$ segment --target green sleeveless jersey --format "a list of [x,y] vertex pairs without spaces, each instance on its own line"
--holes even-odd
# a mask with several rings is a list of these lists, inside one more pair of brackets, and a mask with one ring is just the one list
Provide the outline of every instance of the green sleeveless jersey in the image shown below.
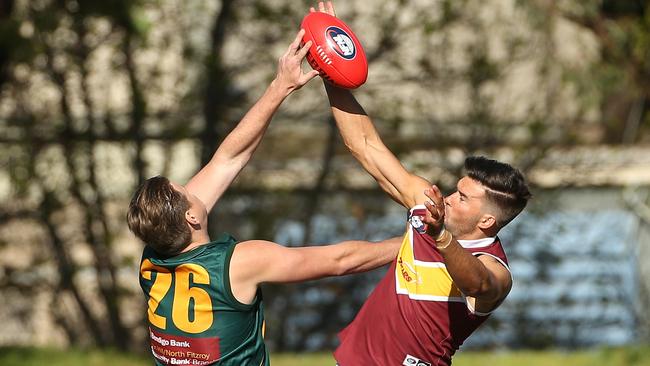
[[226,234],[214,241],[173,257],[163,257],[147,246],[144,250],[140,268],[140,285],[148,301],[148,320],[151,351],[157,365],[172,365],[269,366],[269,356],[263,341],[264,323],[262,296],[259,290],[253,303],[249,305],[236,300],[230,288],[229,270],[230,260],[237,241],[231,236]]

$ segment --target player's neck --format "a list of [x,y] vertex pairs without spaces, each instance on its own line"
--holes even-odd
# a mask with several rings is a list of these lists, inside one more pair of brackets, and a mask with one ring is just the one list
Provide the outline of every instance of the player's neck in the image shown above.
[[191,250],[202,245],[204,245],[210,242],[210,238],[208,234],[208,233],[203,230],[198,230],[200,231],[193,231],[192,234],[192,240],[190,243],[182,252],[186,252]]
[[457,240],[478,240],[487,238],[493,236],[487,235],[487,233],[481,230],[474,230],[470,232],[457,235],[453,235],[453,237]]

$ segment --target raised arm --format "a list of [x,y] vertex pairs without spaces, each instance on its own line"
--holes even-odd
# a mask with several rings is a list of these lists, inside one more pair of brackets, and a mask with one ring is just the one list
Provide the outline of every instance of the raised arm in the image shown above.
[[[338,88],[328,83],[324,82],[334,118],[346,146],[369,174],[375,179],[383,190],[394,200],[407,208],[413,207],[416,203],[420,203],[426,198],[422,193],[430,184],[427,180],[407,171],[394,154],[384,144],[370,118],[349,90]],[[323,12],[336,17],[334,6],[331,1],[318,1],[318,9],[310,8],[310,12]]]
[[369,174],[376,180],[384,191],[389,194],[392,199],[408,208],[413,207],[416,203],[420,203],[426,198],[423,194],[424,189],[431,185],[428,181],[406,170],[399,160],[384,144],[371,120],[364,110],[354,97],[350,91],[335,87],[325,82],[326,89],[334,118],[346,146]]
[[364,241],[346,241],[331,245],[290,248],[282,246],[272,242],[257,240],[242,242],[237,245],[231,259],[230,270],[231,286],[235,295],[240,301],[245,302],[251,301],[260,283],[285,283],[305,281],[330,276],[336,276],[367,271],[388,263],[396,257],[402,239],[397,237],[376,243]]
[[315,70],[305,74],[301,69],[301,63],[311,45],[310,41],[301,48],[300,43],[304,32],[302,29],[298,34],[285,53],[279,60],[276,78],[271,83],[262,96],[246,114],[232,132],[228,134],[211,159],[187,184],[186,188],[203,202],[209,212],[217,201],[247,163],[258,146],[274,114],[286,97],[301,87],[318,74]]

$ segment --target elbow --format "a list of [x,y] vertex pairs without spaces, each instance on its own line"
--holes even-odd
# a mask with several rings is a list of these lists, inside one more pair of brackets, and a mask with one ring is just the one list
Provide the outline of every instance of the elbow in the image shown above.
[[363,155],[364,148],[367,144],[365,138],[363,138],[358,141],[344,140],[344,143],[347,149],[351,152],[353,156],[358,157]]
[[462,293],[466,296],[472,297],[475,298],[481,298],[484,294],[485,293],[478,288],[474,287],[469,287],[467,288],[461,289]]
[[333,276],[341,276],[345,275],[359,272],[363,268],[366,261],[359,258],[354,252],[348,248],[333,259],[331,270]]
[[355,159],[361,162],[366,162],[371,161],[372,155],[372,151],[375,150],[371,141],[365,134],[362,138],[357,141],[345,141],[345,145]]
[[476,298],[483,298],[490,294],[491,287],[489,283],[489,279],[477,279],[471,283],[461,287],[460,289],[464,295]]
[[252,153],[248,152],[246,152],[235,155],[215,154],[209,163],[210,166],[222,168],[241,170],[245,166],[252,156]]
[[350,264],[348,261],[344,260],[344,258],[339,258],[341,259],[337,259],[333,266],[332,272],[332,276],[341,276],[349,274],[354,273],[354,269]]
[[[369,148],[373,143],[373,135],[369,134],[365,131],[359,131],[358,134],[344,138],[344,143],[348,150],[355,154],[361,154]],[[346,137],[345,135],[342,136]]]
[[388,262],[383,259],[393,252],[387,251],[385,246],[363,242],[348,242],[338,246],[337,250],[330,258],[330,271],[332,276],[339,276],[367,271]]

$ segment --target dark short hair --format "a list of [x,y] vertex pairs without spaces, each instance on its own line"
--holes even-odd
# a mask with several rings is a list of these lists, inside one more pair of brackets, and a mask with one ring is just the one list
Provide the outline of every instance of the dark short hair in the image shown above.
[[464,166],[467,176],[481,183],[486,189],[486,197],[488,201],[495,205],[499,212],[497,214],[497,225],[499,229],[505,226],[517,216],[526,206],[528,201],[532,196],[526,183],[523,175],[520,171],[508,164],[480,156],[471,156],[466,158]]
[[188,199],[180,192],[175,190],[167,178],[161,176],[157,176],[148,179],[137,189],[131,200],[127,214],[128,227],[134,234],[160,254],[167,256],[172,256],[177,254],[187,247],[191,241],[191,232],[185,220],[185,212],[191,207]]

